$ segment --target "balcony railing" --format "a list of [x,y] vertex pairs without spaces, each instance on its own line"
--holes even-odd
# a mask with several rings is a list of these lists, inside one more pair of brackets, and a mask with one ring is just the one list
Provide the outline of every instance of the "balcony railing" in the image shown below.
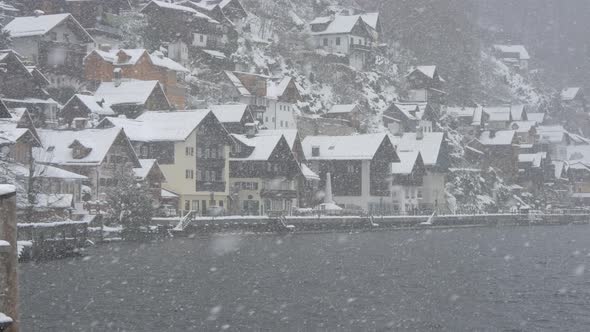
[[353,50],[370,51],[371,51],[371,46],[360,44],[351,44],[350,47]]
[[226,184],[226,182],[222,181],[198,181],[200,180],[196,181],[196,191],[199,192],[225,192]]

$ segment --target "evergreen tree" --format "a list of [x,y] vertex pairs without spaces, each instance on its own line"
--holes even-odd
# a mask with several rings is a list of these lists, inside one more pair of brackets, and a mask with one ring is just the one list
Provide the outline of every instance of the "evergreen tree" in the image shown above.
[[118,170],[115,174],[114,178],[116,185],[108,189],[106,193],[108,205],[111,210],[107,218],[109,222],[121,224],[123,227],[123,236],[127,238],[137,238],[140,232],[142,227],[148,226],[153,216],[152,198],[149,189],[145,183],[138,183],[133,175],[129,172]]

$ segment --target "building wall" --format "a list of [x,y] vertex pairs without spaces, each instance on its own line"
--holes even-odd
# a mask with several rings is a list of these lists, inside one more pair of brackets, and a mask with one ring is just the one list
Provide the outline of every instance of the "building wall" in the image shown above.
[[7,252],[0,252],[0,289],[0,311],[12,318],[14,322],[6,332],[14,332],[18,331],[18,321],[19,317],[18,312],[18,297],[18,278],[17,269],[18,265],[17,258],[17,233],[16,210],[16,193],[13,192],[0,196],[0,239],[9,242],[10,246]]
[[[209,201],[211,196],[211,192],[196,192],[196,173],[197,169],[196,144],[197,144],[196,131],[193,131],[184,142],[176,142],[174,145],[174,164],[160,164],[160,167],[168,182],[162,184],[163,188],[178,193],[180,198],[179,205],[179,209],[184,210],[186,201],[191,201],[191,209],[192,207],[192,201],[199,201],[199,207],[202,211],[202,201],[205,200],[208,208],[210,206]],[[224,153],[225,162],[223,179],[226,183],[225,192],[214,192],[214,199],[218,205],[219,201],[223,201],[224,207],[227,207],[227,198],[229,194],[229,154],[230,150],[229,146],[224,146]],[[186,147],[193,148],[194,155],[186,155]],[[187,178],[186,170],[192,171],[193,177]]]
[[272,100],[270,100],[268,106],[265,111],[263,115],[263,120],[265,125],[270,129],[296,129],[296,121],[294,115],[294,105],[290,103],[283,102]]
[[427,204],[431,206],[436,208],[439,213],[447,210],[447,206],[445,196],[445,174],[428,170],[426,174],[423,179],[422,194],[422,204]]

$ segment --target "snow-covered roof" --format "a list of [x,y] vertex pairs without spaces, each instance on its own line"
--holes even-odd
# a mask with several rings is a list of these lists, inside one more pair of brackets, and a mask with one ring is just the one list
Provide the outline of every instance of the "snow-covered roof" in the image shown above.
[[[98,55],[104,60],[115,65],[123,66],[130,65],[135,65],[144,54],[148,56],[153,65],[174,71],[183,72],[189,72],[186,68],[180,64],[169,58],[164,56],[159,50],[149,54],[146,49],[113,49],[108,51],[96,50],[92,52]],[[127,56],[121,57],[121,53],[123,53]]]
[[354,26],[355,26],[359,19],[362,19],[367,25],[376,30],[379,18],[379,14],[380,13],[376,12],[359,15],[337,15],[333,17],[328,16],[318,17],[310,22],[311,25],[320,24],[326,24],[330,23],[325,31],[314,33],[317,34],[328,34],[347,33],[351,32]]
[[146,178],[151,170],[157,162],[157,160],[155,159],[139,159],[140,167],[136,168],[133,168],[133,173],[137,179],[138,179],[142,180]]
[[164,198],[169,198],[167,199],[173,198],[177,198],[179,197],[178,194],[175,193],[169,190],[161,188],[161,197]]
[[41,209],[66,209],[73,208],[74,196],[71,194],[60,194],[54,193],[48,194],[42,193],[38,193],[35,197],[35,207]]
[[14,144],[22,138],[29,130],[26,128],[18,128],[18,123],[10,119],[0,120],[0,145],[7,144]]
[[[84,180],[89,179],[85,176],[56,167],[50,165],[36,164],[34,170],[34,177],[41,178],[49,178],[67,180]],[[29,166],[30,165],[12,164],[11,169],[16,176],[28,177],[30,173]]]
[[541,167],[542,161],[544,159],[546,159],[548,153],[544,152],[536,152],[538,153],[526,154],[519,154],[518,157],[518,161],[521,163],[530,163],[532,167],[537,168]]
[[560,95],[562,101],[569,101],[574,100],[580,91],[582,89],[579,87],[570,87],[562,90]]
[[[62,130],[55,130],[39,129],[38,133],[45,148],[35,148],[34,151],[36,160],[41,163],[56,165],[96,166],[102,164],[108,152],[122,130],[121,128],[111,128],[107,129]],[[74,158],[73,150],[70,146],[76,141],[90,150],[86,156],[78,159]]]
[[428,104],[426,102],[422,102],[418,103],[414,102],[408,103],[397,102],[393,104],[409,119],[412,120],[421,120],[425,113],[426,108]]
[[301,163],[300,166],[302,174],[307,180],[314,180],[319,181],[320,179],[320,177],[304,163]]
[[544,122],[545,118],[545,113],[539,112],[541,113],[527,113],[527,116],[528,120],[533,121],[534,121],[539,125],[540,125]]
[[513,140],[516,132],[513,130],[501,130],[499,131],[485,131],[481,133],[478,139],[481,144],[491,146],[508,145],[512,145]]
[[292,78],[290,77],[284,77],[278,81],[268,80],[267,83],[267,97],[270,98],[278,98],[282,97],[286,90]]
[[16,188],[14,185],[4,184],[0,184],[0,196],[4,196],[10,194],[12,194],[16,192]]
[[201,50],[201,51],[215,58],[220,59],[226,59],[227,57],[224,53],[216,50],[204,49]]
[[250,155],[246,157],[242,158],[231,158],[231,160],[238,161],[267,161],[271,157],[273,152],[283,137],[282,135],[278,136],[256,136],[248,138],[247,137],[247,141],[242,140],[245,138],[241,135],[232,134],[232,136],[242,142],[247,142],[249,146],[254,147],[254,149]]
[[248,108],[248,104],[242,104],[238,103],[235,104],[210,105],[210,109],[215,115],[221,123],[240,123],[244,115]]
[[481,108],[481,106],[471,107],[458,106],[456,107],[447,107],[446,109],[446,113],[454,117],[460,118],[464,117],[473,118],[475,113],[478,108]]
[[242,96],[251,96],[251,94],[249,90],[245,87],[237,76],[233,72],[229,71],[224,72],[232,84],[238,91]]
[[297,129],[274,129],[272,130],[268,129],[264,129],[266,130],[262,130],[258,131],[257,136],[280,136],[282,135],[286,140],[290,148],[293,149],[295,143],[298,136],[298,132]]
[[15,18],[5,26],[3,30],[9,32],[12,38],[38,36],[45,35],[66,20],[71,20],[78,30],[81,31],[88,41],[93,41],[93,38],[88,33],[71,14],[67,13],[62,14],[42,15],[37,16],[17,17]]
[[527,121],[515,121],[510,124],[510,128],[518,133],[527,133],[538,124],[534,121],[529,120]]
[[357,106],[357,104],[341,104],[339,105],[333,105],[327,113],[330,114],[335,114],[350,113],[354,111]]
[[251,139],[245,136],[246,135],[236,134],[231,134],[232,137],[237,141],[249,147],[255,147],[256,145],[255,141],[249,140]]
[[402,137],[390,135],[389,136],[398,153],[412,151],[419,151],[424,162],[425,166],[433,166],[437,165],[444,138],[444,133],[440,132],[426,132],[421,135],[423,135],[422,139],[417,139],[417,133],[404,133]]
[[415,166],[418,161],[420,156],[420,152],[416,150],[412,151],[398,151],[397,155],[398,154],[400,161],[392,164],[392,174],[397,175],[407,175],[411,174]]
[[116,82],[101,82],[101,83],[95,93],[95,97],[98,99],[104,98],[108,105],[119,105],[123,104],[140,105],[144,105],[147,101],[154,90],[159,86],[161,87],[159,82],[157,81],[125,80],[118,83]]
[[313,35],[338,34],[343,34],[350,33],[359,21],[360,17],[359,15],[345,16],[340,15],[334,17],[330,22],[324,31],[316,32],[312,32]]
[[153,111],[145,112],[136,119],[116,118],[106,118],[102,121],[107,121],[113,124],[114,126],[123,128],[131,141],[147,142],[176,141],[185,141],[188,137],[211,111],[206,108],[201,110],[197,110],[170,112],[159,112]]
[[111,115],[115,115],[115,112],[108,106],[106,102],[104,102],[100,105],[102,99],[98,99],[94,96],[87,95],[81,94],[75,94],[66,104],[66,105],[74,101],[72,100],[77,99],[88,108],[91,112],[95,114],[108,116]]
[[537,126],[537,133],[539,137],[539,143],[559,143],[563,141],[567,135],[567,132],[562,125],[551,125],[549,126]]
[[494,48],[499,51],[503,53],[511,53],[518,54],[519,56],[519,60],[529,60],[530,56],[524,45],[504,45],[496,44],[498,45],[494,45]]
[[575,146],[568,146],[567,149],[567,156],[570,163],[573,162],[581,162],[585,164],[590,165],[590,146],[588,145],[577,145]]
[[[307,160],[372,160],[384,140],[387,139],[387,135],[383,133],[378,134],[368,134],[348,136],[308,136],[303,140],[302,144],[305,156]],[[313,156],[312,150],[319,147],[319,156]]]
[[153,0],[142,8],[139,12],[144,12],[147,8],[151,6],[155,6],[166,9],[178,11],[191,14],[196,17],[202,18],[207,20],[212,23],[219,23],[219,22],[200,12],[194,9],[189,7],[167,2],[161,1]]

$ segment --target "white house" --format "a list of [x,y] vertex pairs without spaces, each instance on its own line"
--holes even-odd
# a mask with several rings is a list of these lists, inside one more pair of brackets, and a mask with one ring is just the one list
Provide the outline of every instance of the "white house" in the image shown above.
[[377,41],[379,36],[378,30],[380,30],[378,13],[370,13],[372,14],[343,16],[342,15],[334,16],[319,17],[310,22],[313,39],[317,49],[320,49],[326,52],[340,54],[348,56],[350,66],[359,70],[363,69],[367,62],[369,53]]
[[523,71],[528,71],[529,65],[530,56],[527,50],[524,45],[507,45],[497,44],[493,46],[496,56],[496,57],[509,66],[514,67]]

